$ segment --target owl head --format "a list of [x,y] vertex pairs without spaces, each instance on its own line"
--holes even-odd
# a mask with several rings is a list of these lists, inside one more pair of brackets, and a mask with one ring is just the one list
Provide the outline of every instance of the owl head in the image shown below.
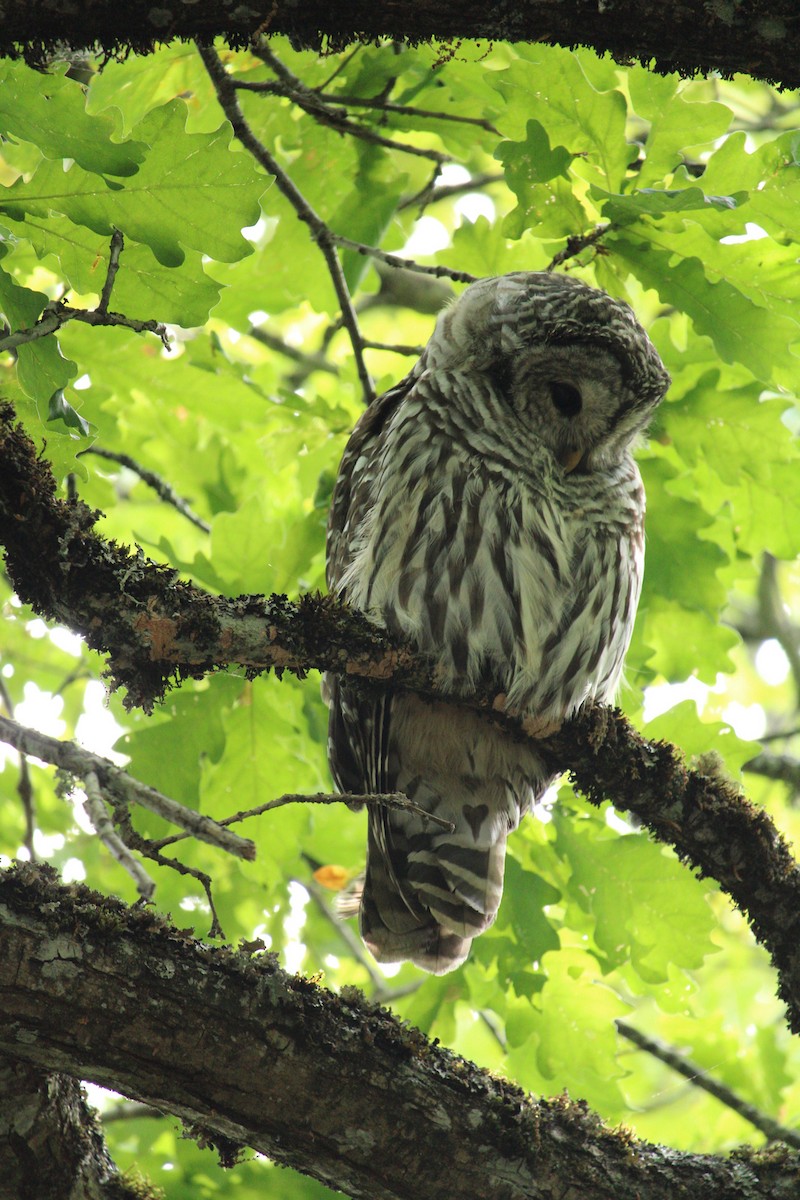
[[565,471],[592,471],[617,464],[646,426],[671,381],[656,351],[628,305],[576,279],[546,272],[520,272],[481,280],[469,286],[455,303],[441,314],[420,366],[437,371],[481,372],[507,405],[510,418],[519,423],[520,433],[547,446]]

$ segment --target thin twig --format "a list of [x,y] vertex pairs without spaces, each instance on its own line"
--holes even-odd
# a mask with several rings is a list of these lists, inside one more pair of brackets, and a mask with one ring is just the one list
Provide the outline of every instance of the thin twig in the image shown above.
[[26,727],[11,719],[0,717],[0,739],[18,750],[58,766],[84,780],[88,771],[93,771],[104,789],[117,801],[126,806],[137,804],[144,807],[185,830],[187,834],[245,860],[252,861],[255,856],[254,844],[224,828],[210,818],[178,803],[135,779],[109,760],[94,754],[70,741],[62,741]]
[[60,300],[47,304],[41,316],[34,326],[14,331],[0,339],[0,352],[11,350],[17,346],[31,343],[56,332],[68,322],[74,320],[94,326],[122,326],[139,333],[148,332],[154,333],[160,338],[165,349],[169,350],[169,337],[165,325],[154,320],[140,320],[112,312],[103,312],[98,309],[91,310],[75,309]]
[[382,250],[331,232],[331,239],[337,245],[343,248],[352,250],[359,254],[377,259],[395,268],[408,270],[418,273],[440,277],[446,277],[458,282],[471,283],[476,281],[478,277],[471,274],[453,269],[442,265],[432,266],[423,265],[411,259],[400,257]]
[[[238,822],[255,817],[290,804],[313,804],[326,805],[344,803],[352,806],[375,805],[418,816],[450,833],[454,832],[455,827],[452,823],[429,812],[413,802],[402,792],[361,794],[349,793],[316,793],[312,794],[296,793],[285,794],[248,810],[243,810],[222,819],[217,823],[224,828]],[[190,833],[183,833],[169,836],[152,843],[159,849],[184,839]]]
[[332,72],[323,83],[319,86],[322,91],[326,90],[330,85],[338,76],[350,63],[354,57],[360,53],[364,48],[364,44],[357,43],[353,49],[340,57],[339,61]]
[[473,117],[433,110],[428,110],[383,100],[378,97],[367,98],[348,95],[344,94],[340,95],[312,89],[321,100],[350,107],[365,107],[379,109],[386,112],[418,118],[440,120],[466,124],[477,127],[498,136],[502,136],[500,132],[488,119]]
[[98,777],[96,771],[88,770],[84,776],[86,798],[82,806],[97,835],[114,858],[133,879],[141,897],[147,900],[151,898],[155,890],[155,883],[116,831],[106,808],[102,794]]
[[352,346],[358,375],[366,403],[370,403],[376,394],[363,357],[363,342],[342,266],[335,249],[336,239],[327,225],[311,206],[277,161],[255,135],[246,121],[241,110],[234,85],[213,47],[198,40],[195,45],[215,88],[220,105],[233,128],[235,136],[269,174],[273,175],[277,186],[294,210],[297,217],[306,224],[325,258]]
[[340,374],[339,368],[319,354],[308,354],[296,347],[292,346],[276,335],[269,332],[260,327],[253,326],[248,330],[247,335],[272,350],[307,368],[309,373],[316,370],[335,375]]
[[144,467],[127,454],[106,449],[96,444],[77,453],[76,457],[91,454],[116,463],[134,472],[140,479],[157,493],[161,499],[175,508],[192,523],[206,533],[210,532],[210,525],[194,513],[187,501],[178,495],[166,480]]
[[611,229],[611,223],[597,225],[594,230],[587,234],[568,237],[564,249],[557,253],[545,269],[550,273],[554,269],[579,253],[584,249],[597,243],[603,235]]
[[9,332],[0,338],[0,352],[10,350],[21,344],[28,344],[54,333],[70,320],[76,320],[95,326],[124,326],[136,332],[151,332],[159,336],[166,350],[170,349],[166,326],[154,320],[138,320],[107,310],[110,300],[124,243],[122,232],[115,229],[111,236],[108,267],[98,306],[93,310],[74,309],[66,304],[63,297],[47,304],[35,325],[26,329]]
[[772,1141],[781,1141],[796,1148],[800,1147],[800,1134],[783,1126],[772,1118],[762,1112],[725,1085],[713,1079],[702,1068],[661,1041],[643,1033],[622,1019],[616,1019],[616,1029],[629,1041],[670,1067],[697,1087],[706,1091],[761,1131]]
[[390,352],[405,356],[419,357],[424,351],[424,346],[417,346],[387,343],[368,340],[364,341],[365,348]]
[[398,204],[398,211],[421,205],[425,207],[432,203],[466,193],[478,192],[485,187],[505,181],[505,176],[501,173],[486,173],[472,177],[468,180],[454,184],[444,184],[431,188],[429,183],[420,191],[409,197],[402,199]]
[[[19,765],[20,769],[17,790],[22,805],[25,821],[25,830],[23,841],[31,862],[37,862],[37,857],[34,847],[35,813],[34,795],[27,755],[20,753]],[[0,675],[0,699],[5,706],[10,718],[14,719],[14,705],[4,680]]]
[[182,875],[193,878],[203,888],[212,917],[212,923],[208,934],[209,938],[225,936],[219,919],[213,899],[211,877],[204,872],[172,858],[163,855],[159,852],[158,844],[137,833],[133,828],[129,809],[125,803],[112,795],[108,797],[114,809],[116,822],[122,833],[122,838],[126,846],[137,851],[150,860]]
[[123,234],[116,228],[112,234],[110,246],[109,261],[106,278],[102,291],[99,304],[96,311],[103,314],[107,314],[114,283],[119,266],[119,260],[124,244]]
[[256,53],[275,73],[281,81],[276,84],[231,80],[232,86],[236,89],[280,95],[290,100],[318,122],[337,131],[385,148],[431,160],[440,165],[452,161],[452,157],[445,153],[386,138],[368,127],[351,120],[344,107],[338,111],[331,106],[331,99],[309,88],[264,44],[256,49]]
[[454,824],[429,812],[413,802],[403,792],[389,793],[326,793],[304,794],[285,794],[256,808],[225,819],[221,824],[228,825],[240,820],[291,804],[317,804],[326,805],[343,803],[354,806],[374,805],[408,813],[417,816],[450,833],[454,832],[455,828]]
[[418,119],[427,119],[461,123],[480,128],[497,136],[502,136],[500,132],[488,119],[419,108],[389,101],[379,97],[366,97],[332,93],[323,88],[309,88],[280,61],[265,44],[257,48],[256,54],[284,80],[284,85],[266,81],[255,82],[242,80],[234,82],[237,89],[259,93],[278,94],[284,96],[296,89],[299,93],[306,93],[321,103],[348,108],[370,108],[386,113],[408,116]]

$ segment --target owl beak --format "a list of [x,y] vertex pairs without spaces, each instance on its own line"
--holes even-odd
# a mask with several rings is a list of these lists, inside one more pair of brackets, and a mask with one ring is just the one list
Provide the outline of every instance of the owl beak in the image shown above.
[[563,468],[566,474],[573,472],[579,465],[583,456],[583,450],[579,450],[565,451],[558,456],[558,461]]

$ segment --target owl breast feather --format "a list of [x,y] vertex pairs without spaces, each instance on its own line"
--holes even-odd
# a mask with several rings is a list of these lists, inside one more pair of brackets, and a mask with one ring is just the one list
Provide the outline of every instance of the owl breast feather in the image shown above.
[[410,483],[400,455],[386,457],[377,498],[351,544],[352,557],[340,583],[349,601],[435,659],[448,691],[470,693],[477,686],[490,686],[507,695],[508,704],[547,720],[560,721],[586,698],[608,699],[617,687],[637,605],[641,579],[641,494],[637,471],[628,469],[630,501],[620,504],[620,478],[568,478],[557,488],[537,477],[534,485],[485,463],[461,459],[452,449],[445,459]]

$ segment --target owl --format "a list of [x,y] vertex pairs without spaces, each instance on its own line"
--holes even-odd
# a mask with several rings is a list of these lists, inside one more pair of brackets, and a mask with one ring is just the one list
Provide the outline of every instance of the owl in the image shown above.
[[[489,686],[543,736],[588,701],[613,697],[631,634],[642,581],[644,492],[631,450],[670,383],[658,354],[627,305],[571,277],[520,272],[479,280],[439,316],[431,339],[410,374],[368,407],[346,445],[333,494],[326,546],[329,590],[434,662],[444,691],[456,698]],[[532,742],[519,743],[474,711],[400,691],[367,698],[340,678],[328,677],[329,759],[336,786],[344,793],[400,792],[454,827],[450,833],[415,815],[369,805],[367,866],[358,902],[361,936],[378,962],[410,961],[435,974],[451,971],[466,959],[472,940],[493,922],[501,899],[507,836],[553,780]]]

